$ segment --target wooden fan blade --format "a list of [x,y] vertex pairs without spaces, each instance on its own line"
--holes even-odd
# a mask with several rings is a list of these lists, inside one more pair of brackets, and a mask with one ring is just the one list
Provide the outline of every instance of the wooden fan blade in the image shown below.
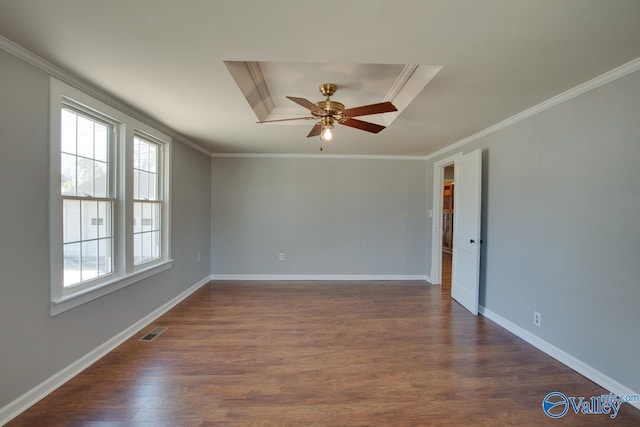
[[317,117],[300,117],[298,118],[279,119],[275,120],[259,121],[255,123],[257,123],[261,124],[266,123],[280,122],[284,121],[303,120],[317,120]]
[[322,123],[320,122],[318,123],[316,123],[307,136],[308,137],[313,137],[318,136],[321,134],[322,128]]
[[287,96],[286,98],[311,111],[314,113],[322,116],[326,114],[326,112],[318,107],[310,101],[306,99],[302,98]]
[[356,119],[347,118],[339,121],[340,124],[351,127],[366,131],[373,133],[378,133],[386,127],[376,124]]
[[351,108],[347,109],[342,112],[344,116],[349,117],[354,117],[375,114],[397,111],[397,108],[390,102],[384,102],[380,103]]

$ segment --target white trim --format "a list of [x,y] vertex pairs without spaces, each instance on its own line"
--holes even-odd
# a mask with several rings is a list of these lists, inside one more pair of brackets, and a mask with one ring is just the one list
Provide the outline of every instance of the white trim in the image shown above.
[[259,62],[245,62],[247,68],[254,82],[255,87],[260,98],[268,112],[273,111],[275,107],[260,67]]
[[440,237],[442,226],[442,188],[444,181],[444,167],[452,164],[455,168],[455,163],[462,157],[462,153],[458,152],[434,163],[433,170],[433,183],[432,206],[432,237],[431,241],[432,245],[431,256],[431,278],[436,282],[431,282],[438,285],[443,281],[441,275],[442,263],[442,238]]
[[258,281],[288,281],[292,280],[299,281],[423,281],[427,282],[427,276],[423,275],[289,275],[267,274],[211,274],[211,280],[235,280]]
[[0,48],[10,54],[28,63],[46,73],[50,76],[62,81],[92,96],[114,108],[132,117],[153,127],[170,136],[176,140],[206,155],[210,155],[212,153],[203,147],[189,140],[183,135],[164,124],[145,115],[128,104],[112,95],[107,91],[97,87],[79,76],[49,62],[12,41],[0,35]]
[[210,276],[207,276],[163,305],[147,315],[110,339],[44,381],[7,405],[0,409],[0,425],[4,425],[71,379],[130,338],[165,313],[171,309],[211,280]]
[[393,102],[400,92],[404,87],[415,71],[419,65],[415,64],[406,64],[403,68],[390,89],[386,95],[383,99],[383,102]]
[[508,118],[478,132],[441,149],[427,156],[427,160],[434,158],[496,132],[553,107],[612,82],[627,75],[640,70],[640,58],[635,59],[586,82],[572,88]]
[[330,159],[366,159],[389,160],[428,160],[427,156],[394,155],[367,155],[345,154],[307,154],[285,153],[212,153],[210,157],[217,158],[307,158]]
[[173,260],[171,259],[159,263],[147,268],[136,271],[124,277],[120,276],[111,281],[106,282],[96,287],[87,288],[80,292],[67,295],[51,302],[50,311],[50,315],[54,316],[70,309],[81,305],[111,293],[157,274],[168,269],[172,268]]
[[381,124],[390,126],[418,96],[444,66],[438,65],[415,65],[407,64],[403,69],[384,99],[384,101],[392,101],[397,111],[382,114]]
[[[575,357],[506,319],[483,306],[479,306],[479,313],[487,318],[545,353],[609,391],[617,395],[640,395],[639,391],[634,391]],[[633,406],[640,409],[640,402],[627,402]]]

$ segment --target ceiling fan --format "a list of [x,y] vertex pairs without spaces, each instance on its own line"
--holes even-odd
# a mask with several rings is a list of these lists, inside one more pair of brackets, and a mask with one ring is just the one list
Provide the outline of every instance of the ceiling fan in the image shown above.
[[306,137],[320,136],[321,140],[332,140],[332,130],[336,122],[340,124],[373,133],[377,133],[386,128],[380,125],[352,118],[355,117],[397,111],[397,108],[390,102],[385,102],[345,109],[344,104],[330,99],[337,90],[337,85],[330,83],[326,83],[319,86],[319,90],[327,99],[314,103],[304,98],[287,96],[288,99],[309,110],[312,116],[295,118],[265,121],[261,121],[256,123],[266,123],[296,120],[318,120]]

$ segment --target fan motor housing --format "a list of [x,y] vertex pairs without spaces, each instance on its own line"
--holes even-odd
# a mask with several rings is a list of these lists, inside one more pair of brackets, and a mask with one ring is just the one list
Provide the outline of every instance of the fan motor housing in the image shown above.
[[[323,110],[328,114],[334,115],[342,112],[345,108],[344,104],[335,101],[329,100],[321,101],[314,103],[317,107]],[[312,114],[317,117],[322,117],[322,115],[317,114],[312,111]]]

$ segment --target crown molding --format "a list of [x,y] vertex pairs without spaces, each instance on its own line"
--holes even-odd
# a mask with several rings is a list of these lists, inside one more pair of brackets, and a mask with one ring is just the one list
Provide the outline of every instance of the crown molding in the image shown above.
[[423,90],[443,67],[439,65],[420,65],[406,64],[403,68],[384,99],[384,101],[388,101],[393,102],[398,111],[381,114],[382,122],[387,126],[391,125],[395,120]]
[[542,112],[600,87],[639,70],[640,70],[640,58],[635,59],[592,79],[544,101],[532,107],[480,131],[443,148],[427,156],[428,160],[436,158],[449,152],[503,129]]
[[261,70],[258,62],[246,62],[246,65],[253,80],[257,91],[268,112],[272,112],[275,106],[272,99]]
[[81,77],[50,62],[3,36],[0,35],[0,48],[10,54],[26,62],[53,77],[68,84],[122,112],[170,136],[174,139],[206,155],[211,155],[210,151],[191,141],[181,134],[164,124],[142,113],[127,103],[121,100],[107,91],[98,87]]
[[285,153],[212,153],[211,158],[289,158],[312,159],[357,159],[380,160],[428,160],[427,156],[394,155],[361,155],[339,154],[307,154]]
[[410,64],[406,64],[400,73],[385,97],[382,102],[393,102],[396,97],[403,88],[414,72],[418,67],[418,65]]

